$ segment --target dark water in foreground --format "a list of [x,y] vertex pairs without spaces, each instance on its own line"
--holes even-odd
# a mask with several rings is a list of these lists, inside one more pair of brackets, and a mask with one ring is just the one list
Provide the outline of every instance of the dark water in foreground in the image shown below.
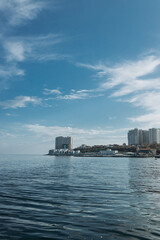
[[35,240],[42,239],[71,239],[75,240],[84,239],[92,239],[96,240],[101,239],[116,239],[120,240],[129,239],[133,240],[138,239],[160,239],[160,160],[151,159],[107,158],[85,158],[59,157],[27,155],[0,155],[0,239],[27,239],[31,239]]

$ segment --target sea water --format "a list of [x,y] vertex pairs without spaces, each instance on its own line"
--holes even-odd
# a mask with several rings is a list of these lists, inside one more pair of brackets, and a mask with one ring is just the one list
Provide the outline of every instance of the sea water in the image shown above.
[[32,240],[47,239],[70,239],[77,240],[84,239],[88,240],[109,239],[109,240],[116,239],[120,240],[129,239],[133,240],[140,239],[160,239],[160,159],[148,158],[126,158],[98,157],[94,158],[90,157],[61,157],[34,155],[0,155],[0,240],[17,239]]

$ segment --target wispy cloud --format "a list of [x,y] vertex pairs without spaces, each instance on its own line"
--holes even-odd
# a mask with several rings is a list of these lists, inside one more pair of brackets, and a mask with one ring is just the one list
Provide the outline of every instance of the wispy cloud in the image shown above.
[[24,70],[19,68],[14,64],[10,64],[3,66],[4,65],[0,65],[0,90],[3,89],[7,89],[9,84],[11,78],[12,80],[16,77],[21,77],[25,75],[25,74]]
[[[135,117],[130,118],[131,121],[134,122],[143,123],[147,124],[147,126],[151,127],[154,125],[155,127],[159,127],[160,125],[160,111],[159,107],[160,99],[160,92],[158,87],[157,90],[152,91],[143,93],[142,94],[138,94],[128,99],[128,102],[131,103],[136,106],[139,107],[146,109],[148,113]],[[156,89],[156,86],[155,87]]]
[[5,130],[1,130],[0,133],[0,137],[7,137],[5,138],[11,137],[12,138],[16,138],[16,135],[12,133],[8,132]]
[[9,78],[15,76],[23,76],[24,74],[24,70],[17,68],[17,67],[16,65],[12,65],[2,66],[0,64],[0,77],[5,78]]
[[43,61],[58,60],[63,59],[69,57],[69,56],[56,52],[55,45],[60,43],[64,41],[64,37],[62,35],[54,34],[49,34],[44,36],[24,37],[18,37],[3,38],[3,44],[5,51],[6,56],[6,60],[10,62],[21,62],[26,60]]
[[101,83],[99,85],[96,90],[100,92],[105,92],[111,90],[113,91],[110,95],[111,98],[117,98],[121,97],[121,100],[128,102],[133,105],[137,107],[143,108],[147,113],[144,115],[133,118],[130,118],[131,121],[136,122],[148,122],[148,125],[152,120],[152,126],[156,124],[160,124],[159,101],[160,103],[160,76],[157,77],[158,68],[160,65],[160,57],[155,55],[147,55],[136,61],[124,61],[118,64],[113,65],[112,67],[107,64],[101,63],[96,65],[84,64],[79,64],[80,66],[88,68],[93,70],[96,72],[96,76],[101,79]]
[[[60,48],[56,45],[65,42],[66,38],[60,34],[56,34],[36,35],[32,36],[26,35],[18,36],[18,34],[14,35],[15,30],[19,25],[23,25],[36,18],[37,18],[40,12],[47,9],[47,10],[54,9],[57,4],[57,0],[35,0],[37,1],[29,0],[1,0],[0,3],[1,24],[0,45],[1,53],[1,58],[0,81],[0,89],[8,87],[9,78],[12,82],[12,76],[19,76],[24,75],[24,70],[19,69],[23,67],[18,67],[19,63],[26,61],[33,61],[31,62],[40,61],[42,62],[56,60],[61,60],[71,58],[67,54],[61,53]],[[5,71],[1,68],[8,69],[8,71]],[[6,75],[4,79],[2,75]]]
[[[99,88],[102,90],[113,88],[120,85],[120,89],[116,92],[118,96],[119,91],[121,91],[120,96],[126,95],[130,93],[130,92],[134,92],[143,89],[143,87],[148,88],[151,81],[155,80],[157,84],[158,79],[145,79],[143,78],[149,74],[153,73],[160,64],[160,57],[152,56],[147,56],[137,61],[125,61],[118,64],[114,65],[111,67],[106,64],[88,65],[90,64],[78,64],[81,66],[89,68],[95,70],[97,73],[97,77],[101,78],[104,82],[100,84]],[[125,90],[123,91],[122,92],[123,87],[129,87],[127,88],[131,90],[129,92]],[[138,85],[138,86],[133,84],[135,80]],[[131,85],[132,83],[132,87],[131,89]]]
[[92,90],[81,90],[75,91],[77,90],[71,90],[71,92],[69,94],[57,96],[57,99],[68,100],[84,99],[94,97],[96,97],[93,92]]
[[4,45],[6,52],[6,57],[7,61],[23,61],[25,58],[25,52],[29,51],[29,49],[25,49],[25,45],[22,42],[18,41],[8,42],[10,41],[3,41],[5,42]]
[[126,133],[128,129],[109,129],[111,128],[101,129],[100,128],[92,129],[88,128],[86,129],[74,127],[56,126],[48,126],[41,124],[28,124],[26,125],[17,123],[14,123],[6,128],[0,130],[0,146],[1,144],[0,153],[6,153],[9,149],[9,153],[22,153],[20,154],[29,153],[34,153],[43,154],[48,152],[48,150],[54,148],[54,138],[61,135],[66,136],[73,136],[74,147],[79,146],[82,144],[92,145],[99,144],[103,144],[121,143],[126,142]]
[[48,5],[49,1],[47,0],[44,1],[40,0],[33,1],[31,0],[1,0],[0,3],[0,10],[2,14],[5,12],[5,15],[3,16],[8,23],[8,24],[13,26],[23,24],[27,22],[25,21],[31,20],[37,17],[37,16],[43,9],[48,7]]
[[0,106],[4,109],[12,109],[23,108],[27,106],[29,104],[31,104],[36,105],[41,103],[41,99],[33,96],[34,97],[26,96],[16,96],[18,97],[14,97],[16,98],[12,100],[2,101],[0,102]]
[[51,90],[47,89],[45,89],[44,94],[47,95],[56,94],[56,96],[55,97],[51,97],[44,100],[54,100],[52,99],[61,100],[73,100],[93,98],[98,97],[103,95],[102,93],[98,93],[97,95],[97,91],[93,90],[88,90],[84,89],[80,90],[76,90],[72,89],[68,94],[64,94],[63,92],[56,89]]
[[44,95],[51,95],[56,94],[57,95],[61,94],[61,91],[57,89],[49,89],[45,88],[43,92]]
[[84,143],[93,144],[97,143],[98,144],[105,144],[117,142],[121,143],[125,141],[126,139],[126,131],[129,130],[125,128],[123,129],[116,129],[112,130],[108,129],[86,129],[69,127],[51,126],[47,126],[36,124],[29,124],[24,126],[26,128],[30,131],[42,137],[52,137],[54,138],[59,135],[68,136],[73,136],[74,140],[76,144],[80,144]]

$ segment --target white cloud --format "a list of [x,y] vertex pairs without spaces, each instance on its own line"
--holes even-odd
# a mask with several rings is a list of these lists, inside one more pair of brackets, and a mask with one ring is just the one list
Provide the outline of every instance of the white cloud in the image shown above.
[[120,100],[128,102],[133,105],[137,107],[143,108],[146,112],[146,114],[129,119],[134,122],[147,122],[153,126],[160,123],[160,113],[159,109],[160,97],[160,76],[153,77],[157,70],[160,65],[160,57],[152,55],[150,56],[143,56],[140,60],[136,61],[125,61],[115,65],[111,67],[106,64],[99,64],[95,65],[85,64],[78,64],[81,66],[86,67],[93,70],[97,72],[96,76],[102,80],[102,81],[97,88],[96,91],[103,92],[107,91],[112,88],[112,94],[110,94],[110,97],[115,98],[124,97]]
[[127,140],[126,139],[126,131],[129,130],[125,128],[123,129],[116,129],[112,130],[100,129],[90,129],[74,128],[70,127],[50,126],[50,127],[42,125],[36,124],[29,124],[24,126],[25,127],[30,131],[34,133],[39,137],[45,137],[49,138],[50,137],[54,138],[57,136],[72,136],[76,145],[79,145],[83,143],[90,144],[101,144],[118,143],[122,143]]
[[151,92],[146,92],[139,94],[136,95],[127,100],[129,102],[135,105],[135,106],[139,106],[145,108],[143,109],[147,109],[151,111],[152,111],[156,112],[155,111],[159,112],[160,95],[160,91],[149,91]]
[[7,51],[7,55],[6,57],[8,61],[14,61],[12,60],[19,61],[23,61],[25,58],[24,53],[25,55],[25,47],[23,43],[21,42],[9,42],[5,41],[5,48]]
[[25,73],[23,69],[19,69],[15,64],[11,64],[13,65],[8,65],[4,66],[0,65],[0,90],[3,89],[7,89],[10,81],[14,79],[15,81],[15,77],[21,77],[25,75]]
[[87,90],[83,89],[85,90],[71,90],[69,94],[61,95],[57,96],[57,99],[66,100],[71,100],[82,99],[86,99],[90,98],[99,97],[103,95],[101,93],[97,94],[97,91],[93,90]]
[[160,99],[160,91],[150,91],[152,92],[143,93],[135,96],[127,100],[129,102],[133,104],[138,107],[141,107],[147,110],[148,110],[149,113],[145,114],[135,117],[130,118],[130,119],[132,122],[145,123],[150,127],[159,127],[160,125],[160,111],[159,107]]
[[[100,84],[99,88],[102,90],[113,88],[120,85],[120,91],[122,86],[127,87],[131,89],[133,88],[133,91],[137,91],[140,90],[148,84],[146,81],[150,81],[146,79],[141,79],[141,77],[144,77],[149,74],[153,73],[160,64],[160,58],[155,56],[147,56],[137,61],[126,61],[110,67],[104,64],[91,65],[87,64],[80,64],[78,65],[83,66],[92,69],[96,71],[98,77],[103,78],[103,83]],[[125,95],[129,93],[124,91],[123,95]],[[134,84],[135,82],[136,80],[136,84]],[[149,80],[151,81],[154,79]],[[136,85],[138,84],[139,86]]]
[[16,135],[12,133],[8,132],[7,131],[2,129],[0,132],[0,137],[4,137],[9,138],[7,137],[16,138]]
[[8,109],[12,108],[13,109],[26,107],[29,103],[36,105],[41,103],[41,99],[36,97],[24,96],[16,96],[18,97],[14,97],[16,98],[12,100],[2,101],[0,102],[0,106],[4,109]]
[[50,136],[57,135],[70,135],[78,137],[76,138],[80,137],[77,135],[83,135],[83,134],[87,136],[100,135],[104,135],[108,134],[108,135],[120,133],[126,132],[126,130],[129,130],[125,128],[121,129],[108,130],[97,128],[99,129],[86,129],[69,127],[51,126],[50,127],[42,125],[36,124],[28,124],[24,126],[27,127],[30,131],[44,135]]
[[117,118],[114,116],[109,116],[108,119],[111,120],[115,120]]
[[86,89],[82,90],[70,90],[69,94],[64,94],[60,91],[56,89],[51,90],[47,89],[45,89],[44,94],[47,95],[51,94],[55,94],[58,96],[52,97],[45,99],[46,101],[51,100],[56,100],[54,99],[61,100],[71,100],[86,99],[96,97],[97,97],[104,95],[100,93],[98,94],[97,95],[97,91],[93,90],[84,90]]
[[23,76],[24,74],[24,70],[18,68],[14,65],[9,65],[7,66],[0,66],[0,77],[5,78],[9,78],[15,76]]
[[26,21],[31,20],[37,17],[37,16],[43,9],[48,7],[48,4],[46,4],[50,1],[44,0],[46,1],[38,0],[35,1],[31,0],[1,0],[0,3],[0,11],[5,12],[6,19],[5,20],[11,25],[17,25],[24,24]]
[[80,99],[84,99],[88,98],[93,97],[93,95],[89,93],[93,92],[89,90],[77,90],[79,91],[72,90],[70,94],[62,95],[57,97],[58,99],[71,100]]
[[59,94],[57,95],[61,94],[61,91],[57,89],[49,89],[45,88],[43,93],[44,95],[48,95],[57,94],[55,95]]
[[129,129],[112,129],[108,128],[104,129],[100,128],[92,129],[88,128],[86,129],[73,127],[57,126],[46,126],[43,124],[27,124],[25,125],[13,122],[12,124],[6,126],[6,128],[0,130],[0,146],[1,144],[0,153],[19,153],[24,154],[24,153],[28,154],[32,153],[39,154],[44,154],[48,152],[48,150],[54,148],[54,143],[55,137],[60,136],[72,136],[73,138],[74,147],[79,146],[82,144],[92,145],[99,144],[103,144],[121,143],[126,142],[126,133]]
[[67,58],[69,57],[69,56],[59,53],[58,54],[54,48],[55,44],[58,44],[65,40],[63,39],[65,38],[60,35],[56,34],[49,34],[47,35],[42,36],[26,37],[13,37],[7,38],[3,37],[2,39],[3,43],[3,48],[4,46],[7,61],[12,61],[19,62],[27,60],[45,61],[56,60]]
[[112,97],[119,97],[131,94],[131,93],[135,93],[140,92],[149,91],[149,92],[156,89],[159,90],[160,90],[160,78],[154,78],[152,79],[148,79],[144,80],[138,79],[134,79],[134,80],[129,82],[122,87],[118,90],[114,92],[111,96]]
[[8,86],[9,80],[12,81],[12,76],[20,76],[24,75],[24,71],[14,66],[17,66],[18,62],[31,61],[42,61],[40,62],[55,60],[61,60],[69,57],[69,56],[59,52],[60,50],[56,49],[55,45],[60,43],[64,41],[64,37],[59,34],[52,34],[33,36],[17,36],[12,35],[15,29],[18,25],[22,25],[36,18],[41,11],[46,9],[49,10],[55,8],[56,0],[35,0],[0,0],[0,4],[1,24],[2,25],[0,37],[1,51],[1,58],[3,62],[1,63],[2,67],[0,65],[0,88],[5,90]]

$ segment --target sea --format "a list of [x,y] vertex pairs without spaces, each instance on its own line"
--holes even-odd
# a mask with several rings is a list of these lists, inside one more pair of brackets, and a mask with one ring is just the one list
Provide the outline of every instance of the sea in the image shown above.
[[121,240],[127,239],[132,240],[160,240],[160,159],[150,158],[84,157],[72,157],[32,155],[9,155],[0,155],[0,240],[16,240],[20,239],[27,240],[58,239],[63,240],[67,239],[78,240],[102,240],[106,239],[110,240],[114,239]]

